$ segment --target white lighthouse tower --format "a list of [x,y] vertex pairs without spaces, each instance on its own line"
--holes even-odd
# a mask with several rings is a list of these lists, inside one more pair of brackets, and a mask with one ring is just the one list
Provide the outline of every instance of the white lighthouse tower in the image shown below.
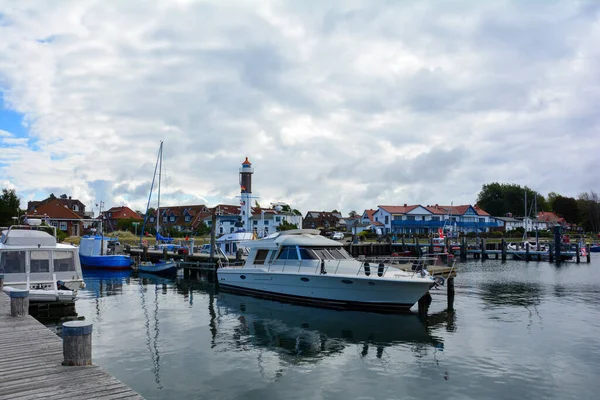
[[251,194],[252,196],[252,178],[253,170],[251,162],[246,158],[242,164],[239,171],[240,179],[240,188],[241,192],[240,201],[240,213],[241,221],[246,232],[253,232],[249,222],[252,215]]

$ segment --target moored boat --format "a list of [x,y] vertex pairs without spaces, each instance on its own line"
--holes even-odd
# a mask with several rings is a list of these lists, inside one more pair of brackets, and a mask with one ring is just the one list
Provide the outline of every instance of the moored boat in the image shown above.
[[110,252],[108,244],[111,243],[111,240],[100,235],[96,235],[92,236],[85,236],[81,237],[80,241],[79,256],[82,266],[88,268],[95,268],[111,270],[129,269],[132,263],[132,259],[129,255],[115,254],[110,254]]
[[148,262],[142,262],[138,265],[137,269],[141,272],[149,273],[166,276],[177,275],[177,263],[173,260],[167,260],[160,262],[156,263]]
[[404,271],[396,266],[382,263],[373,265],[352,258],[343,248],[341,243],[321,236],[318,230],[301,229],[279,232],[262,239],[245,242],[239,245],[249,248],[249,254],[244,266],[226,266],[217,271],[220,289],[265,298],[308,305],[339,309],[365,310],[381,312],[406,312],[436,283],[426,270],[412,271]]
[[[78,248],[72,245],[57,243],[56,236],[56,228],[51,226],[41,226],[41,220],[35,219],[29,219],[26,225],[15,225],[3,230],[0,242],[0,274],[4,274],[4,283],[6,291],[14,289],[29,289],[32,301],[52,301],[58,297],[74,299],[77,289],[85,287],[82,275],[78,252]],[[49,234],[47,230],[51,230],[53,234]]]

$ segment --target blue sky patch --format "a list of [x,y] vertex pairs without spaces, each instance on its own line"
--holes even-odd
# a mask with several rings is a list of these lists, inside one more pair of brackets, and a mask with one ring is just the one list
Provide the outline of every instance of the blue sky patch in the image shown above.
[[28,131],[23,122],[24,116],[21,114],[10,109],[6,108],[2,92],[0,94],[0,130],[4,130],[13,134],[19,138],[28,137]]

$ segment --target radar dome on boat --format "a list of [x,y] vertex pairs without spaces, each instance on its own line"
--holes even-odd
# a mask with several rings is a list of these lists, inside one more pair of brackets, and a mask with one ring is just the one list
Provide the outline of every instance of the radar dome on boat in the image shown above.
[[25,221],[27,225],[34,226],[40,226],[42,224],[42,220],[40,219],[26,219]]

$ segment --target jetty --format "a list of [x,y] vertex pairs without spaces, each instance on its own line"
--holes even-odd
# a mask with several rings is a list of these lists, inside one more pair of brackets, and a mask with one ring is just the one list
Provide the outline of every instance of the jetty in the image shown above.
[[126,399],[143,399],[141,396],[97,366],[63,366],[63,340],[45,326],[29,315],[16,317],[11,315],[11,298],[0,291],[0,400],[7,399],[33,400],[42,399],[101,399],[105,400]]

